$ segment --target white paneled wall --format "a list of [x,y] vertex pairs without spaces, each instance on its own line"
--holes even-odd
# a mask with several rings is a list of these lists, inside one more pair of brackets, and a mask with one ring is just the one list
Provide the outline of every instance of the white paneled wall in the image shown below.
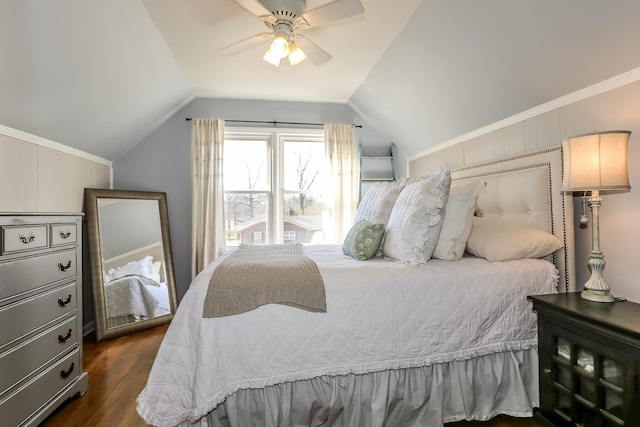
[[[632,130],[629,146],[629,174],[632,190],[626,193],[603,196],[600,228],[602,249],[607,263],[604,274],[615,295],[640,303],[640,283],[636,280],[637,274],[635,267],[640,260],[637,242],[640,242],[640,156],[640,81],[636,81],[526,119],[428,154],[409,162],[410,176],[420,176],[446,162],[453,168],[500,159],[561,144],[562,140],[574,135],[596,131],[615,130]],[[591,227],[580,229],[578,220],[581,210],[580,197],[573,197],[575,206],[577,282],[580,287],[589,277],[587,262],[591,248]]]
[[[111,162],[71,149],[60,144],[12,129],[0,126],[0,212],[82,212],[84,188],[111,188]],[[92,289],[88,274],[90,268],[86,268],[83,280],[83,313],[85,326],[93,321]]]
[[111,166],[87,158],[51,148],[0,133],[0,211],[9,212],[83,212],[83,191],[85,187],[110,188],[111,180]]

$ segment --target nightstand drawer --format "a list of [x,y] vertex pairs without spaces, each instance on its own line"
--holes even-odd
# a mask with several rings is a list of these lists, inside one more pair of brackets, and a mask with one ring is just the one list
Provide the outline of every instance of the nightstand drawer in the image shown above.
[[0,414],[2,414],[2,425],[11,426],[15,426],[19,425],[33,414],[51,398],[57,394],[74,381],[80,373],[80,357],[78,349],[73,352],[36,377],[30,382],[21,388],[15,393],[0,402]]
[[67,224],[55,224],[51,225],[51,245],[52,247],[56,246],[72,244],[77,241],[77,228],[75,223],[71,223]]
[[62,287],[51,290],[33,297],[10,304],[0,309],[0,347],[23,336],[56,319],[72,312],[76,309],[76,283],[73,282]]
[[9,297],[18,295],[48,284],[75,277],[77,272],[77,254],[75,249],[66,251],[22,259],[0,264],[0,301]]
[[21,226],[6,226],[2,228],[2,254],[6,254],[45,248],[48,247],[48,229],[46,225],[23,225]]
[[15,384],[40,367],[77,344],[79,338],[76,329],[77,318],[74,316],[34,337],[19,346],[8,351],[0,355],[0,370],[3,374],[0,378],[0,395]]

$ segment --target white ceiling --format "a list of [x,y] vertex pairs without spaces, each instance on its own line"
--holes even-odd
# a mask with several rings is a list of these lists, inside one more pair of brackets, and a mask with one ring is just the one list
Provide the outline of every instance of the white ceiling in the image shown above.
[[[107,159],[115,159],[144,138],[195,96],[243,99],[266,99],[348,103],[364,120],[408,156],[447,140],[640,66],[640,2],[633,0],[546,0],[524,1],[502,0],[362,0],[366,15],[305,32],[308,37],[334,56],[332,60],[318,67],[307,60],[293,68],[285,61],[278,69],[260,59],[269,42],[233,56],[219,55],[217,49],[267,29],[262,22],[229,0],[0,0],[0,124],[68,145]],[[329,0],[308,0],[308,10],[323,4]]]
[[[262,21],[230,0],[142,0],[149,13],[199,97],[207,97],[284,100],[346,103],[404,26],[421,0],[393,0],[393,13],[389,13],[390,0],[361,0],[366,15],[336,22],[327,26],[307,30],[302,33],[334,57],[319,67],[307,60],[293,67],[284,59],[278,68],[261,59],[272,40],[267,40],[256,46],[233,55],[219,54],[217,50],[268,30]],[[307,0],[308,11],[336,0]]]

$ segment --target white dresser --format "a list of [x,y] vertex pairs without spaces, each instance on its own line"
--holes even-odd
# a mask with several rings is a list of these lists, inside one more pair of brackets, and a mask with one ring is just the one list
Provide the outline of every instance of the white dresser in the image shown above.
[[88,384],[87,375],[82,369],[82,214],[10,214],[0,213],[0,425],[5,426],[36,426],[68,398],[86,392]]

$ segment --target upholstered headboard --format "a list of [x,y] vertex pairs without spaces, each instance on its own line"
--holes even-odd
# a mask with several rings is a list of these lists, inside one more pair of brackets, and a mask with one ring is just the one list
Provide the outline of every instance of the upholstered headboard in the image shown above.
[[478,197],[476,216],[491,217],[496,220],[529,225],[552,233],[563,242],[564,247],[550,256],[550,260],[556,265],[560,273],[559,292],[576,291],[574,234],[573,217],[573,203],[571,195],[565,195],[562,191],[562,151],[561,146],[550,148],[496,161],[469,166],[452,170],[452,178],[456,181],[475,180],[482,179],[486,184]]

